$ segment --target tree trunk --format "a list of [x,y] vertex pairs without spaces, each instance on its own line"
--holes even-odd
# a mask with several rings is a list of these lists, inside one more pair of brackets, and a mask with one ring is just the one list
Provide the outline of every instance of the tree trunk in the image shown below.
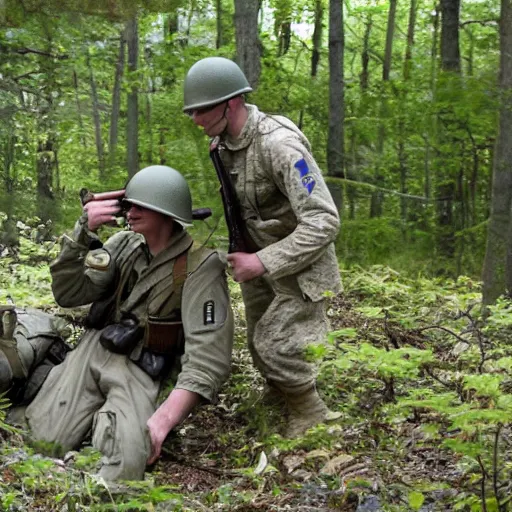
[[385,54],[384,58],[383,71],[383,81],[388,81],[390,77],[390,73],[392,60],[392,54],[395,25],[396,16],[397,0],[390,0],[390,5],[388,15],[388,20],[386,36]]
[[251,86],[255,89],[258,84],[261,72],[261,43],[259,39],[258,24],[258,14],[260,5],[258,0],[235,0],[235,13],[234,17],[235,23],[235,33],[237,53],[237,60]]
[[493,303],[502,294],[512,289],[511,269],[512,261],[512,228],[511,217],[512,195],[512,169],[510,164],[512,160],[512,0],[501,0],[500,38],[500,78],[501,104],[499,116],[499,132],[496,143],[493,166],[493,178],[491,212],[488,224],[486,250],[483,271],[483,303],[487,305]]
[[152,58],[150,48],[145,48],[145,55],[146,65],[149,71],[148,82],[148,91],[145,95],[145,121],[147,137],[147,146],[145,160],[149,166],[153,161],[153,135],[152,112],[152,95],[156,92],[155,85],[155,79],[151,62]]
[[323,6],[323,0],[316,0],[315,5],[314,30],[312,40],[313,44],[313,48],[311,60],[311,75],[313,78],[317,76],[318,67],[320,59],[320,51],[322,46],[323,20],[323,15],[324,11]]
[[137,18],[129,20],[126,24],[126,33],[128,53],[128,68],[130,85],[127,103],[127,164],[129,177],[132,177],[139,169],[138,144],[138,91],[135,78],[135,75],[138,68],[138,27]]
[[460,0],[441,0],[441,8],[442,12],[441,25],[441,66],[444,71],[451,71],[460,74],[461,70],[459,39]]
[[46,54],[40,56],[39,60],[41,72],[45,78],[41,86],[42,95],[40,99],[38,123],[38,138],[36,160],[37,190],[37,205],[38,215],[43,222],[54,217],[55,207],[53,189],[53,175],[56,161],[55,148],[54,104],[53,102],[54,94],[60,94],[55,78],[55,60],[47,57],[52,54],[53,45],[52,27],[47,19],[43,17],[42,24],[46,39]]
[[112,96],[112,108],[110,122],[109,145],[109,162],[112,167],[116,159],[116,155],[118,140],[118,126],[120,113],[121,97],[121,86],[125,63],[126,43],[125,33],[123,30],[120,35],[120,42],[119,53],[115,73],[114,86]]
[[89,50],[86,48],[86,62],[89,72],[93,117],[95,132],[95,140],[97,152],[99,174],[100,180],[104,178],[105,165],[103,143],[101,132],[101,121],[100,117],[98,99],[96,83],[90,59]]
[[412,50],[414,45],[415,25],[417,10],[417,0],[411,0],[411,5],[410,5],[408,26],[407,39],[405,55],[404,60],[404,71],[403,75],[405,81],[409,80],[411,68],[412,54]]
[[369,52],[370,47],[369,43],[372,27],[372,16],[369,12],[365,25],[363,41],[363,47],[361,56],[362,68],[360,79],[360,87],[363,94],[368,90],[369,80],[369,63],[370,59]]
[[83,124],[82,113],[82,109],[79,94],[78,79],[77,74],[75,69],[73,69],[73,86],[75,94],[75,100],[77,108],[77,114],[78,122],[80,130],[80,139],[84,148],[87,148],[87,142],[85,134],[85,129]]
[[[402,234],[405,240],[407,236],[408,206],[408,201],[406,196],[408,193],[408,166],[406,150],[406,142],[408,135],[406,123],[407,119],[407,111],[406,113],[408,86],[404,86],[400,95],[398,132],[398,157],[400,172],[400,190],[402,194],[400,201],[401,203],[401,218]],[[415,25],[417,6],[417,0],[411,0],[408,25],[406,49],[404,58],[403,77],[404,85],[408,82],[410,75],[413,48],[414,44]]]
[[343,0],[330,0],[329,9],[329,68],[330,72],[329,93],[329,119],[327,153],[328,171],[328,175],[334,177],[344,177],[344,76],[343,72],[344,56],[344,36],[343,13]]
[[[388,21],[387,25],[385,50],[382,79],[384,84],[389,83],[392,60],[393,39],[395,27],[397,0],[390,0],[388,15]],[[377,151],[379,155],[383,155],[384,151],[384,145],[386,133],[384,122],[388,115],[388,110],[386,93],[386,89],[384,86],[384,93],[381,104],[380,113],[380,120],[377,138]],[[383,208],[384,194],[378,189],[372,193],[370,208],[370,217],[380,217],[383,212]],[[381,165],[382,158],[379,158],[377,165],[375,176],[375,183],[378,187],[382,187],[383,183],[383,179]]]
[[217,31],[216,40],[216,48],[219,49],[224,44],[223,39],[222,15],[223,14],[222,7],[222,0],[216,0],[216,27]]
[[[445,91],[451,96],[454,88],[461,87],[460,78],[459,24],[460,0],[441,0],[441,68],[444,73],[443,80],[439,82],[436,92],[441,98]],[[438,175],[437,193],[438,219],[438,244],[440,255],[451,261],[455,255],[456,247],[456,230],[463,228],[458,222],[460,218],[459,212],[454,210],[461,198],[458,193],[456,169],[446,175]],[[441,150],[437,164],[440,169],[448,169],[451,167],[445,164],[445,159],[451,159],[458,149],[462,155],[464,150],[460,140],[456,139],[454,135],[457,125],[449,119],[437,130],[437,139],[440,146],[445,145],[448,140],[451,146],[449,153]],[[457,98],[451,100],[450,108],[454,108]]]
[[279,41],[278,50],[278,57],[285,55],[288,51],[290,46],[291,40],[291,21],[284,21],[279,25],[278,34]]

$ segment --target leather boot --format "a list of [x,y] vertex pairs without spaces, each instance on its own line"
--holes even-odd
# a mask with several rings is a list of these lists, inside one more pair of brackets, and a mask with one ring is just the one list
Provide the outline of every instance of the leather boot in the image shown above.
[[329,410],[318,394],[317,390],[314,387],[300,394],[286,394],[286,401],[289,414],[287,427],[285,433],[285,437],[290,438],[295,438],[305,433],[308,429],[326,421],[334,420],[340,418],[342,413],[336,413]]

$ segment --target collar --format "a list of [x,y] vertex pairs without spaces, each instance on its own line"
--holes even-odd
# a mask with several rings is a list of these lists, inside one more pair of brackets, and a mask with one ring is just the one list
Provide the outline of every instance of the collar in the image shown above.
[[193,239],[185,229],[180,232],[173,234],[167,247],[161,251],[153,258],[152,263],[153,267],[162,263],[174,259],[181,254],[189,249],[193,243]]
[[257,107],[251,104],[245,104],[248,112],[248,117],[240,133],[237,137],[233,137],[227,134],[223,137],[221,141],[225,147],[231,151],[237,151],[248,147],[253,140],[257,130],[260,119],[262,115]]

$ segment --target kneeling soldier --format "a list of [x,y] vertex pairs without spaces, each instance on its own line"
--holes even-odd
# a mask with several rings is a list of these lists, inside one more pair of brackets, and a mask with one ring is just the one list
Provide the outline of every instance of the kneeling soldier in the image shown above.
[[[69,353],[65,361],[51,371],[42,388],[27,409],[26,415],[32,434],[36,439],[60,444],[65,449],[77,448],[92,429],[92,445],[103,454],[100,475],[108,480],[143,478],[145,467],[157,459],[167,434],[184,420],[199,402],[215,400],[219,388],[229,374],[233,336],[233,320],[225,274],[225,266],[217,252],[203,247],[197,249],[185,228],[192,222],[192,208],[189,187],[180,172],[166,166],[151,166],[140,171],[129,181],[123,200],[112,199],[87,203],[71,237],[64,235],[60,254],[50,266],[54,297],[62,307],[73,307],[92,303],[86,323],[87,329],[76,349]],[[101,225],[111,223],[122,208],[126,210],[130,230],[117,233],[102,244],[95,232]],[[177,375],[175,386],[165,401],[157,409],[157,397],[163,380],[172,368]]]

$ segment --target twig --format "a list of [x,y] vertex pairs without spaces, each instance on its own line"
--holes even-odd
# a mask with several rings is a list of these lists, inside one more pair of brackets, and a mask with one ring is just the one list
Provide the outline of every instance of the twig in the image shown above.
[[498,509],[500,512],[505,510],[500,503],[499,491],[498,484],[498,457],[499,439],[501,430],[503,425],[502,424],[498,424],[495,434],[493,450],[493,489],[498,507]]
[[483,464],[480,456],[477,456],[477,460],[480,467],[482,473],[481,486],[481,494],[482,508],[482,512],[487,512],[487,508],[485,494],[485,486],[487,473]]
[[[240,476],[244,474],[239,470],[226,470],[207,466],[203,466],[198,464],[192,464],[187,461],[187,459],[174,455],[173,461],[184,466],[196,469],[214,474],[220,476]],[[164,449],[164,453],[171,453],[165,449]]]
[[418,332],[420,332],[431,329],[438,329],[446,332],[452,335],[457,339],[462,342],[466,343],[470,343],[465,339],[458,335],[458,334],[447,328],[442,326],[435,325],[433,326],[427,326],[422,328],[416,329],[414,329]]

